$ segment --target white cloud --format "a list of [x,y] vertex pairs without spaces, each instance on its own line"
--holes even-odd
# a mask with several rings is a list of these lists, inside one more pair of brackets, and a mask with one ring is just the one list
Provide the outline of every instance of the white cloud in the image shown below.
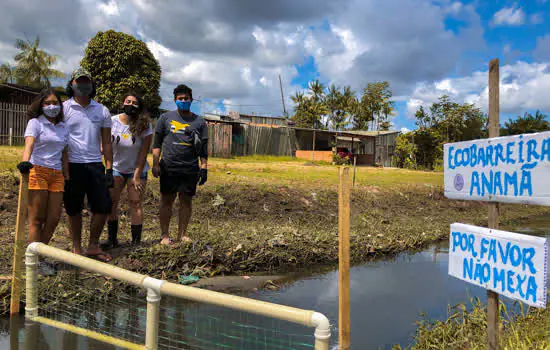
[[[500,70],[500,111],[504,114],[521,114],[526,111],[539,109],[544,110],[550,110],[550,99],[548,99],[547,92],[550,87],[550,63],[534,63],[518,62],[514,64],[502,66]],[[407,116],[412,118],[419,106],[428,106],[444,94],[448,95],[454,100],[458,102],[472,103],[486,112],[488,108],[488,71],[476,71],[469,76],[445,80],[429,84],[423,83],[417,85],[407,104]]]
[[403,127],[399,130],[402,131],[400,132],[404,134],[409,132],[411,130],[405,127]]
[[111,0],[107,3],[100,2],[98,5],[99,10],[103,12],[105,14],[109,16],[119,16],[120,14],[119,8],[118,4],[116,0]]
[[521,25],[525,23],[525,14],[521,7],[516,7],[517,5],[512,6],[514,7],[505,7],[500,10],[494,14],[493,19],[493,24],[496,26],[510,25],[511,26],[517,26]]
[[153,40],[151,41],[146,42],[146,44],[151,52],[157,59],[173,57],[175,53],[171,50],[165,47],[159,43]]
[[[385,80],[389,81],[395,95],[409,95],[412,85],[421,80],[431,81],[443,78],[456,67],[456,63],[465,51],[484,47],[480,19],[472,5],[452,5],[443,7],[426,0],[411,1],[399,0],[373,1],[353,0],[344,10],[331,17],[329,30],[313,30],[306,40],[305,45],[308,53],[314,56],[319,72],[329,80],[341,85],[350,85],[357,90],[362,89],[368,82]],[[445,29],[445,20],[450,16],[468,24],[456,32]]]
[[[483,87],[486,82],[486,72],[473,73],[462,79],[444,79],[451,73],[460,74],[459,69],[468,72],[467,61],[462,61],[463,53],[485,49],[481,21],[474,6],[451,0],[344,0],[336,2],[331,0],[282,0],[274,1],[240,0],[238,5],[231,2],[204,0],[185,7],[177,0],[134,0],[126,1],[60,0],[45,8],[36,0],[26,0],[29,6],[21,6],[21,0],[4,0],[0,21],[0,64],[14,56],[13,44],[16,37],[41,35],[43,48],[60,56],[56,68],[68,73],[78,65],[88,41],[98,30],[114,29],[124,31],[143,40],[160,63],[162,70],[161,94],[167,106],[172,103],[172,89],[178,83],[188,83],[196,96],[202,96],[212,102],[201,107],[203,111],[220,109],[218,101],[231,100],[235,110],[245,113],[282,114],[278,75],[281,74],[287,110],[292,111],[291,95],[301,88],[291,83],[298,75],[297,69],[311,54],[322,81],[351,86],[358,91],[368,82],[387,79],[399,100],[407,100],[409,109],[428,103],[444,93],[469,101],[483,101]],[[518,109],[538,101],[538,94],[531,103],[526,92],[518,91],[533,81],[544,87],[544,75],[531,66],[528,70],[516,72],[533,78],[515,78],[502,89],[511,100],[502,103],[516,104]],[[522,9],[516,5],[498,12],[499,25],[520,23],[527,20]],[[539,60],[550,59],[550,38],[539,38],[536,53]],[[445,21],[449,16],[465,24],[456,31],[446,30]],[[541,16],[533,15],[528,19],[533,23],[540,20]],[[22,19],[39,17],[44,20],[31,22]]]

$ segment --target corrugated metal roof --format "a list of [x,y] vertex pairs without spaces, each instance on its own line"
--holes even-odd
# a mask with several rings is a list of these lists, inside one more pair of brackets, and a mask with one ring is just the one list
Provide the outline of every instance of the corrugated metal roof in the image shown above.
[[397,134],[401,132],[393,130],[388,131],[361,131],[347,130],[341,131],[323,130],[319,129],[299,128],[292,128],[300,131],[309,131],[319,133],[327,133],[339,136],[360,137],[373,137],[392,134]]
[[359,135],[372,136],[384,135],[393,134],[397,134],[401,132],[397,130],[389,130],[387,131],[348,131],[348,133]]

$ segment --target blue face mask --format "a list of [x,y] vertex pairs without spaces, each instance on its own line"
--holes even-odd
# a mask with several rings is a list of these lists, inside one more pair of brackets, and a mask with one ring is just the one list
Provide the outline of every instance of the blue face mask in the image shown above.
[[191,102],[192,101],[184,101],[176,100],[175,102],[178,109],[178,110],[183,112],[188,111],[190,110]]

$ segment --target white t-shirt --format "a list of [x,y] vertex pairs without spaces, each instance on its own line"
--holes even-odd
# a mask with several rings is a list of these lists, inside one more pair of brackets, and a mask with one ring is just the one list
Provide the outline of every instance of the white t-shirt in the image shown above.
[[69,137],[69,129],[64,121],[54,124],[47,119],[43,114],[40,117],[31,119],[27,125],[24,136],[26,137],[30,136],[34,137],[35,141],[31,157],[29,161],[34,165],[41,166],[57,170],[62,170],[62,150],[68,145]]
[[[122,174],[129,174],[133,173],[137,167],[137,159],[142,145],[145,138],[153,133],[151,123],[147,130],[137,137],[132,136],[128,125],[123,124],[120,120],[119,114],[112,117],[112,126],[111,130],[113,150],[113,169]],[[149,165],[146,160],[143,171],[148,171]]]
[[101,146],[101,129],[106,128],[111,128],[111,117],[110,113],[106,107],[93,100],[84,108],[72,98],[63,103],[63,110],[65,117],[65,121],[70,129],[69,142],[69,162],[76,163],[87,163],[102,162]]

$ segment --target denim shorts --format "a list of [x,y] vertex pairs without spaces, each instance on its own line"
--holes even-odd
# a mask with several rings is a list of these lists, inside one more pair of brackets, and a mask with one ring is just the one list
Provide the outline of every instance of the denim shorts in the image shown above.
[[[133,178],[134,174],[135,173],[121,173],[113,169],[113,176],[123,177],[126,180],[130,180]],[[148,176],[148,175],[147,171],[144,170],[141,175],[140,178],[142,180],[147,180]]]

